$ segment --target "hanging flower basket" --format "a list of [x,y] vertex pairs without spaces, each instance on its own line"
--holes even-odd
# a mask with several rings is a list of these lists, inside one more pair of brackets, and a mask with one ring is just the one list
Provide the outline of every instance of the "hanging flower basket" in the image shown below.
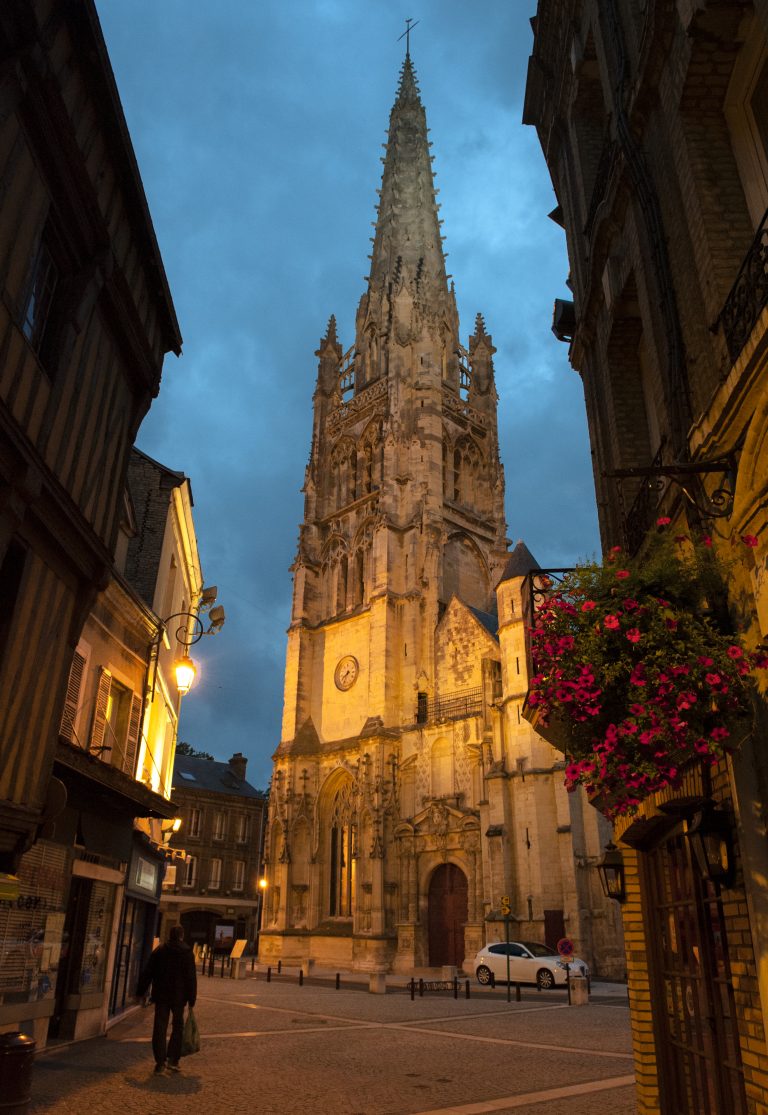
[[[583,784],[588,794],[610,803],[606,811],[610,817],[632,812],[651,793],[679,783],[683,766],[696,757],[715,764],[729,746],[740,744],[748,730],[755,671],[768,669],[767,655],[747,651],[732,630],[725,606],[723,580],[728,571],[715,558],[708,538],[696,543],[660,529],[640,559],[629,560],[619,546],[612,550],[603,564],[591,563],[576,568],[545,598],[530,634],[534,664],[527,704],[545,737],[549,737],[548,727],[568,730],[562,748],[567,755],[566,786],[570,791]],[[666,528],[669,519],[659,519],[659,527]]]

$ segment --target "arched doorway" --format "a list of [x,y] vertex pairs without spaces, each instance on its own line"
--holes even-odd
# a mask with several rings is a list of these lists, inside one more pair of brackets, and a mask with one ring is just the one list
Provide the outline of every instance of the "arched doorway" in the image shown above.
[[434,967],[448,965],[461,966],[464,959],[464,928],[468,915],[468,888],[466,875],[455,865],[450,863],[439,866],[435,871],[430,882],[428,899],[429,965]]

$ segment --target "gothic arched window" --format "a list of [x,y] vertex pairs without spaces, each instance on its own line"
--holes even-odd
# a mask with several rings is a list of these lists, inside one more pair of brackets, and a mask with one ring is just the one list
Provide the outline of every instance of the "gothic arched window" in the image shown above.
[[330,917],[351,917],[353,910],[353,895],[355,856],[351,793],[352,789],[352,780],[347,780],[336,792],[331,811],[330,836],[329,911]]

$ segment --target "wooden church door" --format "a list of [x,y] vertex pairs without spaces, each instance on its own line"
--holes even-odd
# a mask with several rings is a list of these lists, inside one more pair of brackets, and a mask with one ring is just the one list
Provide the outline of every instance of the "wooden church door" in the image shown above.
[[437,868],[430,882],[428,900],[429,964],[434,967],[448,965],[461,966],[464,959],[464,928],[468,915],[468,891],[467,878],[455,864],[444,864]]

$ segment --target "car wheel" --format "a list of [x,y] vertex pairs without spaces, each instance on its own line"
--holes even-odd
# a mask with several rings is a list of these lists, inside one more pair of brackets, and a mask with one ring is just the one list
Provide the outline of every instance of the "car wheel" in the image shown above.
[[492,981],[492,972],[487,966],[481,965],[476,971],[477,980],[482,985],[490,985]]
[[555,979],[553,973],[548,969],[540,969],[537,974],[537,985],[540,990],[549,990],[555,985]]

